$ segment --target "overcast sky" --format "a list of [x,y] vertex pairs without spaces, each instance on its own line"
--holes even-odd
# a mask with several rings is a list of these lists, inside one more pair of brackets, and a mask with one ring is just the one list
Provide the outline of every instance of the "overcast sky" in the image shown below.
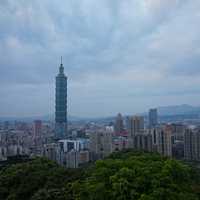
[[91,117],[108,116],[121,112],[127,114],[144,111],[150,108],[164,105],[185,104],[200,105],[200,0],[194,0],[16,0],[0,0],[0,116],[23,116],[42,115],[54,113],[55,79],[60,62],[60,58],[62,54],[65,71],[68,76],[68,106],[70,115]]

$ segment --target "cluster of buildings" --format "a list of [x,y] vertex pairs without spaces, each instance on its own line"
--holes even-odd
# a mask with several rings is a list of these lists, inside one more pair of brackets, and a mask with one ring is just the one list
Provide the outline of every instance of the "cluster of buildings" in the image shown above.
[[[151,109],[147,118],[143,116],[131,116],[123,117],[120,113],[116,117],[114,123],[110,123],[103,125],[94,125],[86,126],[83,130],[86,139],[79,139],[71,140],[61,140],[56,143],[60,150],[57,152],[62,152],[63,160],[61,159],[62,163],[68,167],[77,167],[85,163],[106,157],[112,153],[126,149],[130,149],[141,150],[149,152],[157,152],[162,155],[165,156],[192,161],[200,161],[200,127],[194,126],[187,126],[189,125],[178,123],[162,124],[158,122],[158,116],[157,109]],[[62,143],[65,141],[68,143],[75,142],[81,143],[81,140],[85,141],[85,145],[79,145],[81,148],[74,148],[78,145],[71,145],[74,147],[64,151]],[[79,157],[84,154],[84,159]],[[50,155],[47,155],[48,158],[52,159]],[[70,157],[70,160],[66,159]]]
[[196,161],[200,161],[200,127],[195,127],[187,126],[183,124],[165,124],[159,123],[157,109],[150,109],[149,113],[147,117],[141,116],[128,116],[124,117],[120,114],[118,114],[113,122],[105,124],[92,123],[86,124],[83,126],[69,126],[67,118],[67,77],[64,73],[64,68],[61,60],[61,63],[59,73],[56,77],[56,86],[55,123],[47,122],[43,122],[40,120],[36,120],[32,123],[16,122],[13,124],[6,122],[0,125],[0,160],[5,160],[11,156],[20,155],[25,155],[30,157],[43,156],[55,161],[61,165],[70,168],[76,168],[85,165],[89,162],[109,156],[111,153],[127,149],[133,149],[151,152],[157,152],[164,156]]
[[64,140],[60,140],[54,143],[45,144],[44,146],[44,150],[43,155],[44,156],[50,159],[55,161],[60,164],[68,168],[77,168],[84,164],[89,162],[90,160],[89,154],[88,147],[89,144],[88,139],[78,139],[74,140],[70,139],[62,139]]
[[109,155],[110,153],[123,150],[124,149],[130,149],[141,150],[149,152],[157,152],[164,156],[173,157],[179,159],[183,159],[191,161],[200,161],[200,127],[181,124],[169,123],[171,124],[159,124],[158,119],[157,109],[150,109],[147,122],[145,122],[145,118],[142,116],[137,116],[127,117],[123,118],[121,114],[118,114],[115,120],[114,126],[110,127],[104,127],[104,129],[93,131],[90,135],[90,151],[93,159],[97,159],[105,157]]
[[51,124],[43,123],[39,120],[37,120],[32,123],[18,122],[5,122],[0,124],[0,160],[5,160],[9,157],[11,157],[17,155],[29,155],[30,157],[39,156],[42,154],[44,144],[45,144],[53,140],[53,138],[52,140],[54,134],[53,129],[51,126]]
[[200,127],[196,126],[192,126],[180,123],[172,123],[162,124],[158,122],[158,114],[157,109],[150,109],[149,114],[147,120],[142,116],[136,116],[123,118],[121,114],[118,114],[115,121],[114,132],[112,148],[112,151],[121,150],[124,148],[130,148],[152,152],[157,152],[164,156],[172,157],[182,159],[193,161],[200,161]]

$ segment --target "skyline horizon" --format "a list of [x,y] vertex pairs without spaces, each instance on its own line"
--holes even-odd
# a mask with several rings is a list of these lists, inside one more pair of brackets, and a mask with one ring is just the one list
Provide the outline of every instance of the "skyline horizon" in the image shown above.
[[[90,116],[82,115],[82,116],[70,114],[71,115],[68,115],[69,118],[92,119],[104,118],[108,118],[116,116],[120,113],[121,114],[124,116],[144,115],[148,115],[149,110],[152,109],[157,109],[159,115],[160,109],[171,109],[175,107],[177,108],[184,107],[189,107],[195,109],[200,109],[200,105],[182,104],[178,104],[176,105],[166,105],[154,107],[147,108],[147,109],[140,112],[134,112],[134,111],[129,113],[125,113],[118,111],[117,111],[114,113],[109,115],[95,116]],[[15,119],[23,119],[33,118],[37,119],[42,118],[49,118],[52,120],[54,120],[55,116],[55,113],[51,112],[53,113],[45,113],[36,115],[32,115],[16,116],[4,116],[0,115],[0,118],[5,118],[10,119],[8,118]],[[165,116],[165,114],[161,113],[163,114],[160,113],[160,116]],[[187,112],[191,112],[190,111],[186,111],[186,113],[187,115]],[[168,115],[166,112],[166,117]],[[162,110],[161,112],[163,112]]]

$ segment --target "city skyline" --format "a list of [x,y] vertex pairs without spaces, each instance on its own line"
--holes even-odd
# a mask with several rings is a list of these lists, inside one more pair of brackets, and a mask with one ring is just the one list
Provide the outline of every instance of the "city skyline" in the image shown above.
[[129,114],[142,112],[150,108],[168,105],[186,104],[199,105],[200,93],[198,86],[200,82],[200,43],[199,39],[200,31],[198,25],[200,4],[198,0],[191,1],[131,0],[125,2],[115,1],[110,2],[103,0],[99,2],[88,1],[69,1],[65,2],[60,0],[46,1],[19,1],[15,2],[2,0],[0,4],[0,22],[1,26],[0,41],[0,89],[1,93],[0,104],[0,116],[20,116],[18,117],[45,115],[54,112],[55,93],[54,76],[56,74],[60,56],[63,55],[63,61],[69,81],[69,115],[85,117],[112,116],[119,112]]

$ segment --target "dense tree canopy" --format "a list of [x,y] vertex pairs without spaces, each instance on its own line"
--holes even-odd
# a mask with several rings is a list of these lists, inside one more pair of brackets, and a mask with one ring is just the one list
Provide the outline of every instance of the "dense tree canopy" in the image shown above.
[[32,161],[26,163],[13,165],[7,168],[0,171],[0,199],[2,200],[6,199],[13,200],[26,200],[30,199],[33,195],[37,193],[42,194],[49,191],[49,195],[53,195],[60,192],[60,189],[64,188],[68,182],[72,182],[79,179],[82,175],[82,170],[69,169],[67,170],[64,168],[59,166],[55,163],[43,158],[39,158]]
[[187,165],[179,161],[174,160],[159,156],[158,154],[145,153],[130,151],[111,154],[113,155],[103,160],[99,160],[95,164],[83,169],[65,169],[52,162],[45,159],[36,159],[27,163],[13,165],[0,171],[0,199],[4,200],[76,200],[131,200],[196,200],[200,199],[200,184],[198,171]]

